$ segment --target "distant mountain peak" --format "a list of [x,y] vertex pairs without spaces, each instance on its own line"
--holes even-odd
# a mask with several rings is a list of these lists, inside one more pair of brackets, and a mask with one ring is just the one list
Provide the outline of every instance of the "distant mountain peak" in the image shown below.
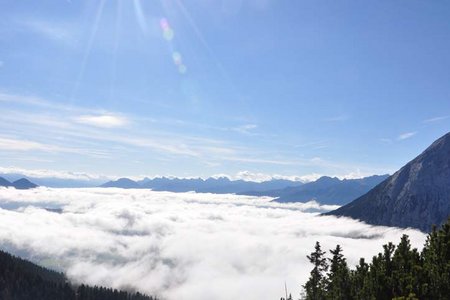
[[0,187],[13,187],[17,189],[29,189],[34,188],[38,186],[27,179],[26,178],[22,178],[11,183],[11,182],[2,177],[0,177]]
[[120,178],[115,181],[120,182],[136,182],[128,178]]
[[5,187],[12,186],[12,183],[5,179],[6,178],[0,177],[0,187]]
[[128,178],[120,178],[114,181],[110,181],[100,186],[103,187],[109,187],[128,188],[139,188],[141,187],[139,183]]
[[17,180],[12,183],[12,187],[13,186],[17,189],[28,189],[35,188],[38,186],[27,179],[26,178],[22,178],[18,180]]
[[340,179],[336,177],[327,176],[323,176],[319,178],[314,182],[321,183],[329,183],[342,181]]
[[440,225],[450,216],[450,134],[449,132],[431,144],[428,148],[398,171],[364,195],[350,203],[328,214],[352,217],[372,224],[405,227],[412,227],[427,231],[431,228],[433,224]]
[[198,178],[156,177],[152,179],[148,179],[136,181],[126,178],[121,178],[117,180],[104,183],[101,187],[135,188],[142,188],[151,189],[157,191],[186,192],[190,191],[214,193],[222,194],[227,193],[246,194],[246,192],[257,192],[281,189],[290,186],[297,186],[303,184],[300,182],[285,180],[272,180],[264,182],[256,182],[240,180],[230,180],[228,177],[222,176],[220,177],[211,177],[206,179]]
[[228,177],[224,176],[220,176],[218,177],[210,177],[205,180],[206,181],[214,181],[229,182],[231,181]]
[[307,183],[297,187],[287,188],[281,191],[278,191],[277,197],[274,201],[281,202],[306,202],[314,199],[315,200],[322,204],[343,205],[362,195],[389,176],[386,175],[379,175],[356,179],[345,179],[341,180],[336,177],[323,176],[315,181]]

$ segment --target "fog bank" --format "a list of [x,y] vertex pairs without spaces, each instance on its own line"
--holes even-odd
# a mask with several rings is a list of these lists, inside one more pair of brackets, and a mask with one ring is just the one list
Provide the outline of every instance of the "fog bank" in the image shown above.
[[332,209],[314,202],[282,204],[270,202],[270,198],[262,198],[245,196],[184,193],[156,192],[145,190],[127,190],[111,188],[73,189],[54,189],[41,187],[33,190],[18,190],[0,187],[0,247],[17,253],[47,266],[64,270],[71,280],[120,288],[129,288],[160,296],[166,299],[259,299],[278,299],[284,294],[284,281],[293,295],[298,296],[301,284],[308,278],[311,267],[305,256],[313,250],[315,241],[320,241],[324,249],[331,249],[340,243],[351,266],[358,262],[360,257],[370,258],[381,250],[382,244],[390,241],[397,242],[403,233],[409,233],[413,247],[422,247],[426,237],[420,231],[371,226],[351,219],[318,216],[317,212]]

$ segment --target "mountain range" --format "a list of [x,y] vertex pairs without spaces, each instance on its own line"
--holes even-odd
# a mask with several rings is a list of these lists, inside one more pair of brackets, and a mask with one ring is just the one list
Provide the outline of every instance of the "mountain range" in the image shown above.
[[273,180],[261,182],[252,182],[240,180],[233,181],[225,177],[202,179],[158,178],[151,179],[147,178],[137,182],[127,178],[122,178],[115,181],[110,181],[100,186],[103,187],[134,188],[145,188],[157,191],[186,192],[190,191],[215,193],[219,194],[228,193],[256,196],[266,196],[273,197],[278,202],[306,202],[311,200],[315,200],[323,204],[341,205],[345,204],[368,191],[376,185],[388,177],[388,175],[377,175],[359,179],[341,179],[324,176],[313,182],[303,183],[297,181],[281,180]]
[[0,177],[0,187],[13,187],[17,189],[29,189],[38,187],[39,186],[35,184],[28,180],[29,179],[23,178],[11,182],[2,177]]
[[332,215],[352,217],[371,224],[404,227],[412,227],[425,231],[429,231],[433,225],[440,225],[446,221],[450,214],[450,133],[448,133],[437,140],[421,154],[367,193],[348,204],[327,214]]
[[244,194],[259,196],[269,196],[277,198],[274,201],[283,203],[288,202],[305,202],[313,200],[323,204],[336,205],[343,205],[362,195],[381,182],[389,176],[387,175],[376,175],[358,179],[345,179],[341,180],[335,177],[324,176],[315,181],[311,182],[295,187],[287,187],[283,189],[263,192],[249,192]]
[[142,180],[136,181],[126,178],[121,178],[117,180],[107,182],[100,187],[138,188],[149,189],[156,191],[187,192],[191,191],[209,193],[217,193],[221,194],[226,193],[245,193],[249,191],[260,192],[282,189],[291,186],[300,186],[304,184],[299,181],[293,181],[281,179],[275,179],[262,182],[258,182],[239,180],[231,180],[227,177],[211,178],[206,179],[198,178],[176,178],[158,177],[153,179],[145,178]]
[[20,173],[20,171],[15,172],[1,173],[0,172],[0,176],[9,181],[12,182],[22,178],[25,178],[39,186],[43,186],[55,188],[75,188],[96,187],[100,185],[110,179],[105,176],[98,176],[94,177],[86,176],[70,176],[72,174],[68,174],[69,176],[62,176],[47,174],[43,177],[42,175],[35,175],[28,173]]

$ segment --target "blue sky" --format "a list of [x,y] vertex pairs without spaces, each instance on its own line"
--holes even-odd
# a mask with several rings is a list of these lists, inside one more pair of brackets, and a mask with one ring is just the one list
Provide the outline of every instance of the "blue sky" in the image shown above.
[[434,140],[448,131],[450,121],[450,3],[445,1],[293,1],[247,0],[152,1],[148,0],[38,1],[0,0],[0,167],[79,172],[97,174],[135,176],[141,175],[208,176],[216,174],[258,174],[313,177],[317,174],[355,176],[392,172],[417,155]]

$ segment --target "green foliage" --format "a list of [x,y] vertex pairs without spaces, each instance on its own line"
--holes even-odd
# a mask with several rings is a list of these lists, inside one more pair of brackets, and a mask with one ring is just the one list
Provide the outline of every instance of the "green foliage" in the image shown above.
[[330,264],[328,276],[326,283],[326,298],[331,300],[336,299],[349,299],[351,294],[350,277],[350,272],[345,259],[342,253],[342,248],[338,244],[334,250],[329,250],[333,257],[329,260]]
[[320,242],[316,242],[315,251],[311,253],[308,257],[309,261],[314,265],[314,267],[310,274],[310,279],[305,283],[304,287],[306,291],[306,300],[320,300],[325,299],[325,295],[324,291],[327,285],[326,276],[325,272],[328,270],[327,260],[324,256],[325,252],[321,250]]
[[324,256],[325,252],[321,250],[320,244],[316,241],[315,250],[308,258],[313,265],[309,280],[304,286],[304,299],[323,300],[331,299],[336,300],[393,300],[450,300],[450,219],[438,230],[434,229],[428,236],[422,252],[412,249],[408,235],[403,235],[398,245],[390,243],[383,246],[383,251],[373,257],[369,265],[362,257],[354,270],[350,270],[342,253],[342,249],[339,245],[333,250],[329,250],[332,256],[327,261]]
[[0,299],[3,300],[157,300],[154,298],[138,293],[130,293],[102,287],[93,287],[82,285],[77,288],[71,286],[63,274],[38,266],[30,262],[11,255],[0,250]]

